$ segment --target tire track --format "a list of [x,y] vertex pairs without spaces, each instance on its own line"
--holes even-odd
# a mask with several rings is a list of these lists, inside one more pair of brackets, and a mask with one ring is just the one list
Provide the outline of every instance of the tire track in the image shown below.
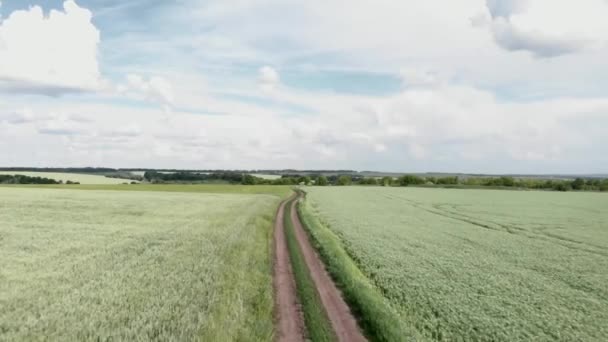
[[293,196],[281,203],[277,212],[274,229],[274,254],[273,277],[273,283],[275,295],[275,303],[276,331],[275,340],[281,342],[304,342],[304,320],[297,301],[296,286],[290,261],[288,249],[286,241],[283,221],[285,204],[293,199]]
[[303,316],[297,302],[296,284],[290,262],[283,222],[284,215],[289,215],[292,222],[297,241],[313,282],[330,323],[338,341],[343,342],[362,342],[367,341],[358,325],[354,316],[342,296],[340,291],[331,278],[318,254],[312,245],[298,215],[296,206],[292,204],[290,212],[285,213],[285,205],[291,201],[297,202],[303,195],[299,194],[281,203],[276,218],[274,235],[275,255],[274,280],[275,292],[275,301],[277,320],[276,333],[276,340],[280,342],[305,341],[305,326]]

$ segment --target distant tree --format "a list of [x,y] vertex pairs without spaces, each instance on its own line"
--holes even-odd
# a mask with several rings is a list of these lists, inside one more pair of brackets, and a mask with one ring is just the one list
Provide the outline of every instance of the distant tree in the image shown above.
[[405,175],[400,177],[399,177],[398,181],[399,185],[404,186],[413,185],[424,184],[424,179],[414,175]]
[[604,179],[599,186],[599,190],[605,192],[607,192],[608,190],[608,179]]
[[587,179],[585,183],[586,186],[595,187],[599,187],[601,184],[601,180],[599,179]]
[[326,186],[328,185],[328,181],[327,177],[321,175],[316,179],[316,183],[315,184],[319,186]]
[[352,181],[352,177],[348,175],[341,175],[343,176],[339,176],[337,180],[337,185],[342,186],[351,185]]
[[570,185],[566,185],[565,182],[561,181],[563,182],[554,182],[553,185],[553,189],[557,191],[563,191],[563,192],[571,190],[571,186]]
[[0,184],[62,184],[62,181],[57,181],[53,179],[41,177],[31,177],[23,175],[0,175]]
[[503,176],[499,178],[502,186],[512,187],[515,185],[515,181],[514,180],[512,177]]
[[390,186],[392,183],[394,178],[386,176],[381,179],[381,183],[379,183],[383,186]]
[[247,174],[243,176],[242,184],[247,185],[255,185],[256,183],[256,178],[253,176],[249,174]]
[[297,181],[298,184],[302,184],[306,185],[310,183],[311,182],[311,178],[308,176],[302,176],[298,178]]
[[373,177],[361,177],[357,182],[358,184],[363,185],[377,185],[378,183],[378,181]]
[[571,184],[572,189],[575,190],[583,190],[583,189],[585,185],[585,181],[581,178],[576,178]]
[[458,177],[454,177],[445,177],[437,178],[434,183],[437,184],[445,185],[449,185],[458,184]]

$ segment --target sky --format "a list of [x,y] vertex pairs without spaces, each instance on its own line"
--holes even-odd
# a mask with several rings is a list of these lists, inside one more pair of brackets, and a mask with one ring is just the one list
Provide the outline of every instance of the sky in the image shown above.
[[85,166],[208,169],[346,169],[409,172],[552,173],[608,173],[608,0],[469,0],[451,1],[377,0],[373,1],[333,0],[131,0],[2,0],[0,4],[0,166],[64,167]]

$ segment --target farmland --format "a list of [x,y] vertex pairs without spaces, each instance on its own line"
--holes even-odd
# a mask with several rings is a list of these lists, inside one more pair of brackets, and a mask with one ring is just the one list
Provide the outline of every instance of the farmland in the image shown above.
[[[424,340],[479,340],[522,341],[527,340],[604,341],[608,339],[608,217],[608,195],[596,193],[570,193],[514,191],[365,187],[307,187],[307,200],[301,209],[313,237],[333,276],[342,287],[349,303],[362,315],[361,320],[366,331],[380,340],[391,340],[389,336],[410,336]],[[384,316],[380,320],[369,314],[374,312]]]
[[280,179],[281,177],[281,175],[269,174],[258,174],[254,173],[253,176],[268,180],[273,180]]
[[48,178],[64,182],[64,183],[68,181],[77,182],[81,184],[119,184],[132,182],[132,180],[127,179],[109,178],[102,175],[83,174],[75,173],[42,172],[26,171],[0,171],[0,175],[23,175],[31,177],[39,177]]
[[193,187],[188,194],[170,186],[81,186],[75,188],[63,186],[45,187],[0,187],[0,326],[0,341],[39,340],[271,340],[273,332],[273,307],[270,247],[271,222],[281,195],[289,192],[288,188],[274,187],[274,194],[263,194],[268,189],[264,187],[217,186]]

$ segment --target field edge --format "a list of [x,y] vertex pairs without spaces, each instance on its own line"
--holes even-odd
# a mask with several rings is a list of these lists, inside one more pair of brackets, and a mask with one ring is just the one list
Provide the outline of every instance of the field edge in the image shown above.
[[371,280],[364,275],[344,248],[340,239],[324,224],[318,218],[305,195],[297,204],[297,211],[303,226],[313,245],[319,254],[333,280],[341,291],[346,301],[355,315],[366,336],[372,341],[384,341],[415,340],[424,340],[423,336],[412,326],[403,323],[403,319],[376,287],[372,284]]
[[292,220],[290,215],[292,208],[297,202],[297,196],[285,203],[283,220],[287,245],[294,278],[296,286],[297,299],[303,313],[306,330],[306,337],[311,340],[317,342],[337,340],[332,328],[326,311],[322,303],[317,289],[311,277],[309,268],[302,254],[301,248],[298,243]]

